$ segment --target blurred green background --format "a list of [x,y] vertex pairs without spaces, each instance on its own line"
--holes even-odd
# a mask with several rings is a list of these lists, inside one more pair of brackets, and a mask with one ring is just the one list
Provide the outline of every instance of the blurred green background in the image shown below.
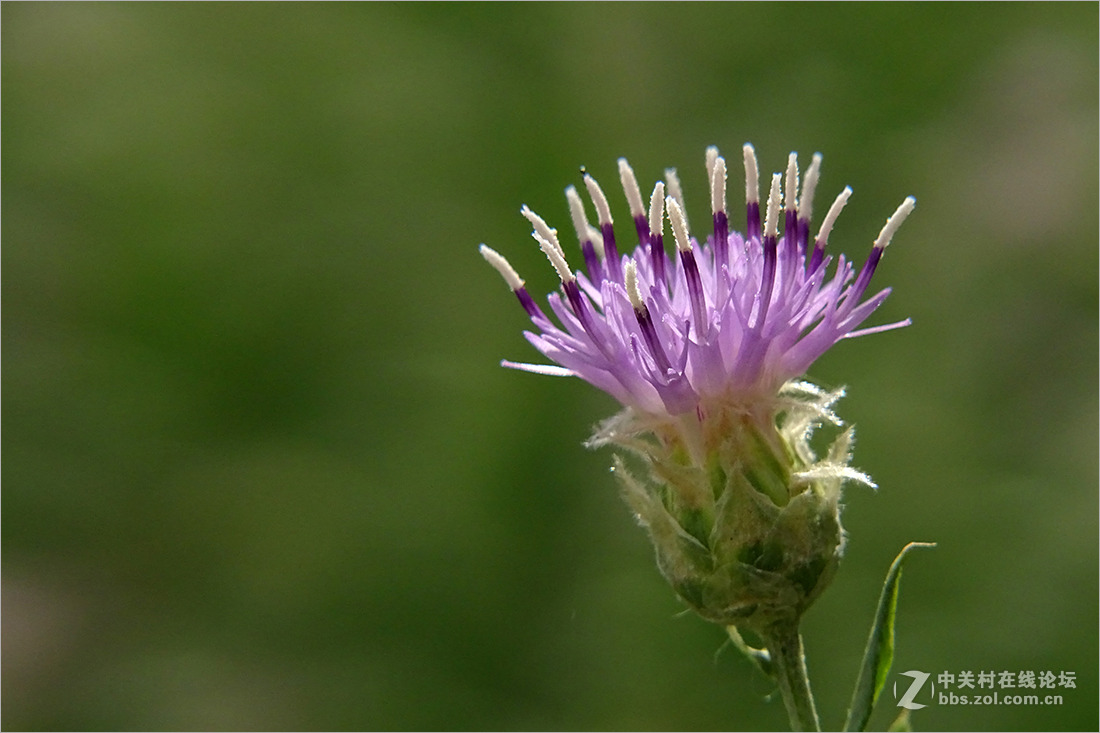
[[[861,259],[885,218],[908,193],[919,200],[875,278],[896,291],[872,322],[912,317],[912,328],[840,344],[810,371],[821,383],[851,386],[840,413],[860,427],[855,464],[878,479],[880,492],[851,488],[845,500],[850,549],[836,582],[805,619],[810,670],[826,725],[841,724],[882,578],[895,552],[908,540],[938,541],[939,549],[913,556],[903,581],[895,672],[1071,670],[1078,681],[1059,707],[928,707],[914,715],[917,729],[1085,730],[1098,726],[1097,224],[1098,18],[1097,4],[408,4],[10,4],[3,4],[3,724],[6,729],[783,729],[787,718],[770,685],[726,647],[720,630],[686,614],[656,571],[648,542],[618,498],[608,455],[580,444],[617,405],[587,384],[502,370],[498,359],[540,360],[521,335],[527,319],[476,249],[484,241],[508,256],[537,295],[558,284],[518,211],[523,202],[571,233],[563,192],[582,163],[605,183],[620,221],[628,222],[614,160],[629,156],[646,192],[666,166],[678,166],[694,221],[708,220],[703,148],[717,143],[731,159],[731,207],[740,223],[739,145],[754,141],[764,173],[783,168],[788,150],[824,153],[823,202],[849,183],[856,190],[830,244]],[[884,727],[897,711],[889,688],[872,725]]]

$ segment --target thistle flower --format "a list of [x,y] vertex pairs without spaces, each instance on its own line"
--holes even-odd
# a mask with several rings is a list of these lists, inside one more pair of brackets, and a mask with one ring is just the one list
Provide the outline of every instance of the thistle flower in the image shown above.
[[[841,424],[831,408],[843,391],[830,392],[798,378],[837,341],[906,326],[910,321],[860,328],[890,292],[888,288],[864,297],[887,245],[916,202],[910,196],[890,216],[859,270],[843,255],[826,254],[829,235],[852,190],[846,187],[831,206],[813,240],[808,236],[822,156],[815,154],[800,186],[797,156],[791,152],[785,174],[773,174],[762,221],[758,169],[752,145],[743,146],[747,216],[745,234],[730,230],[726,201],[727,163],[712,146],[705,155],[714,230],[702,243],[690,235],[680,184],[673,168],[654,187],[647,210],[634,173],[624,158],[617,165],[639,243],[630,254],[619,254],[609,202],[594,177],[583,175],[599,226],[592,226],[575,186],[565,191],[586,269],[573,271],[555,230],[525,205],[521,211],[561,281],[561,289],[547,299],[557,323],[533,300],[520,277],[503,256],[483,244],[479,250],[504,278],[535,326],[524,335],[553,365],[506,362],[502,365],[539,374],[577,376],[614,396],[626,409],[600,426],[588,445],[614,445],[639,458],[646,470],[638,479],[618,456],[614,465],[628,503],[653,539],[660,569],[684,601],[710,621],[752,629],[766,638],[774,625],[795,622],[829,580],[843,547],[839,518],[840,485],[846,480],[872,481],[849,466],[852,429],[842,432],[822,458],[810,448],[810,435],[821,423]],[[676,256],[665,252],[667,220]]]

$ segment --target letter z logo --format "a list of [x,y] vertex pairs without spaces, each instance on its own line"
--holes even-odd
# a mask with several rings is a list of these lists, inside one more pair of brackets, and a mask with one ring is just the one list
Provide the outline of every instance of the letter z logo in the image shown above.
[[[912,678],[912,682],[897,703],[897,706],[905,708],[909,710],[918,710],[927,706],[924,704],[915,702],[915,698],[922,688],[930,676],[930,674],[925,672],[913,670],[900,674]],[[897,681],[895,681],[893,687],[894,698],[898,698],[897,689]]]

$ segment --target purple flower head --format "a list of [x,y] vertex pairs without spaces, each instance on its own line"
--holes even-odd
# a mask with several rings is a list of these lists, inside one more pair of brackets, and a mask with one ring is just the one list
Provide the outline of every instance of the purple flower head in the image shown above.
[[[838,340],[909,325],[909,320],[868,328],[859,327],[890,293],[888,288],[863,299],[873,274],[895,231],[916,204],[908,197],[886,223],[861,268],[844,257],[825,254],[829,232],[852,191],[846,187],[829,209],[815,238],[809,236],[813,200],[822,156],[815,155],[800,187],[796,154],[791,153],[786,173],[773,176],[762,223],[757,164],[752,145],[744,145],[747,218],[745,234],[730,230],[726,204],[726,163],[713,146],[706,151],[714,231],[703,244],[690,235],[679,182],[673,169],[654,187],[647,211],[634,174],[625,159],[619,159],[620,175],[639,242],[631,253],[619,255],[608,200],[595,180],[585,173],[584,182],[597,214],[598,228],[590,225],[581,198],[573,186],[565,189],[585,268],[573,271],[555,230],[525,205],[521,211],[533,226],[533,236],[558,273],[563,288],[547,297],[556,322],[530,297],[521,278],[502,256],[483,244],[480,252],[503,276],[535,326],[524,335],[555,366],[501,362],[506,366],[542,374],[577,376],[609,393],[625,406],[652,416],[678,416],[694,410],[701,416],[721,406],[750,404],[775,397],[784,383],[800,376]],[[672,257],[665,250],[666,219],[676,252]]]

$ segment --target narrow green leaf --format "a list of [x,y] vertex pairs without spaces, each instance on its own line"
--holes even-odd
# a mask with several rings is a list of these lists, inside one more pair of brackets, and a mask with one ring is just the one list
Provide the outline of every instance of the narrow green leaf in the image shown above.
[[935,547],[934,543],[912,542],[905,546],[893,562],[887,574],[876,612],[844,729],[846,731],[861,731],[865,730],[875,704],[885,684],[893,660],[894,648],[894,627],[902,565],[908,553],[913,549],[925,547]]

